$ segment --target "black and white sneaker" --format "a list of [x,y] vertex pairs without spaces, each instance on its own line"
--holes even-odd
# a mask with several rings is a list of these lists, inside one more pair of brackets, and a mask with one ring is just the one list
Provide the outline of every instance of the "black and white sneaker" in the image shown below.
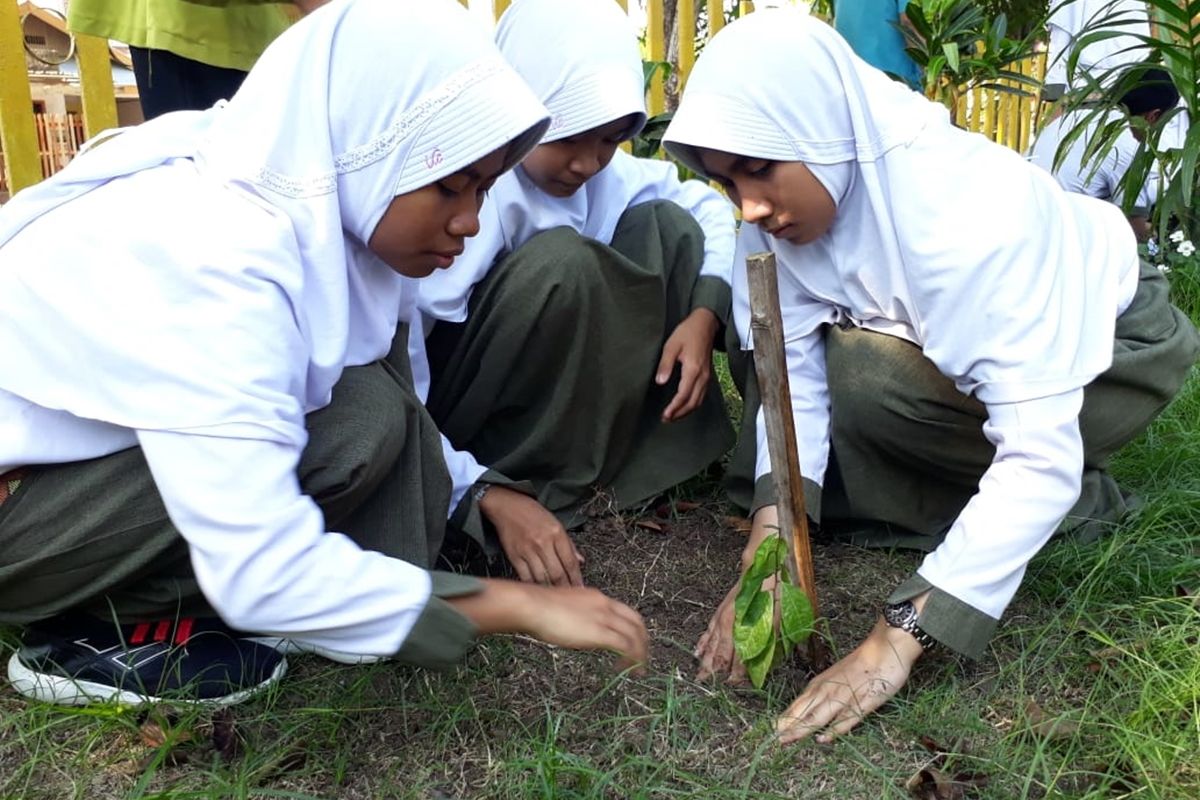
[[111,702],[129,705],[175,702],[227,705],[238,703],[278,682],[287,670],[286,659],[273,648],[251,641],[214,619],[182,618],[124,625],[81,615],[51,619],[28,627],[21,646],[8,663],[8,676],[17,692],[35,700],[67,705],[84,705],[94,702]]
[[316,655],[339,664],[350,665],[363,665],[374,664],[388,659],[383,656],[363,654],[337,650],[289,638],[253,633],[241,633],[249,640],[272,648],[282,655]]

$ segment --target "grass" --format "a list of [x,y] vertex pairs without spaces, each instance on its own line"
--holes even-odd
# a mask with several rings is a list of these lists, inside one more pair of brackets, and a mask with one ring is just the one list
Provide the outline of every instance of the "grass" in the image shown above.
[[[1200,790],[1200,379],[1193,379],[1167,413],[1120,455],[1114,471],[1144,502],[1126,523],[1095,544],[1057,541],[1036,558],[985,659],[971,664],[942,652],[923,663],[897,700],[854,733],[830,746],[776,747],[769,725],[808,677],[800,664],[773,674],[763,692],[692,681],[690,647],[728,583],[742,536],[723,527],[715,500],[657,533],[620,518],[600,520],[579,539],[586,553],[606,553],[602,566],[589,556],[590,579],[641,608],[655,637],[654,670],[643,678],[612,675],[600,656],[561,651],[519,638],[493,638],[482,643],[458,671],[442,675],[391,665],[340,667],[315,659],[297,659],[283,687],[220,718],[198,710],[62,709],[21,702],[9,689],[0,689],[0,799],[9,800],[140,798],[502,798],[508,800],[563,798],[905,798],[904,781],[925,766],[962,781],[963,798],[1198,798]],[[819,544],[815,550],[825,609],[843,649],[865,631],[881,599],[916,563],[916,556]],[[0,654],[5,660],[17,643],[16,631],[0,631]]]

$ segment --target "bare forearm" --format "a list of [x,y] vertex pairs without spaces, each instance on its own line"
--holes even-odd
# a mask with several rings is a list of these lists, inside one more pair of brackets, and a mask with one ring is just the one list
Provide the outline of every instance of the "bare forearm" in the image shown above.
[[449,598],[445,601],[470,620],[482,635],[501,633],[528,633],[529,623],[529,597],[525,587],[515,581],[488,579],[480,579],[484,590],[468,595]]

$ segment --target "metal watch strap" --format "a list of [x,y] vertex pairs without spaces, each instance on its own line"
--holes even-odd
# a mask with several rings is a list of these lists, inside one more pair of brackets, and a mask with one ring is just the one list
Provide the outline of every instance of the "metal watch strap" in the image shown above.
[[904,601],[900,603],[886,605],[884,611],[884,619],[889,626],[901,629],[910,634],[914,638],[924,651],[928,652],[936,647],[938,641],[918,626],[918,614],[912,601]]

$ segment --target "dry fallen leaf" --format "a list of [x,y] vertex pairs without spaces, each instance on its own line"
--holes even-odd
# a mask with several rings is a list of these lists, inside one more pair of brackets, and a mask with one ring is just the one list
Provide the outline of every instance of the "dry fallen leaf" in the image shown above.
[[731,528],[736,532],[744,534],[749,534],[752,528],[752,523],[748,518],[733,516],[727,516],[724,521],[727,526]]
[[142,743],[149,747],[156,748],[165,744],[167,737],[160,724],[152,720],[148,720],[139,727],[139,732]]
[[662,524],[652,519],[647,518],[635,521],[635,527],[651,530],[661,533],[665,530]]
[[1039,737],[1048,741],[1066,739],[1070,738],[1076,734],[1080,727],[1078,722],[1060,717],[1050,718],[1032,697],[1025,706],[1025,714],[1030,730]]
[[701,508],[702,504],[695,502],[683,500],[675,502],[674,507],[677,512],[682,513],[686,513]]
[[[145,746],[156,749],[168,746],[169,750],[164,757],[165,763],[174,763],[187,759],[187,755],[178,752],[182,745],[186,745],[192,741],[193,735],[191,731],[185,728],[174,727],[169,717],[161,719],[151,715],[143,721],[139,728],[139,737]],[[152,753],[149,757],[151,761],[158,755]]]
[[987,784],[988,776],[982,773],[965,772],[957,773],[952,777],[931,765],[920,770],[906,781],[905,788],[917,800],[968,800],[972,795],[970,790],[981,788]]
[[932,767],[928,767],[917,771],[905,784],[906,790],[915,798],[919,800],[963,800],[966,796],[964,788],[957,785],[947,776],[938,769]]

